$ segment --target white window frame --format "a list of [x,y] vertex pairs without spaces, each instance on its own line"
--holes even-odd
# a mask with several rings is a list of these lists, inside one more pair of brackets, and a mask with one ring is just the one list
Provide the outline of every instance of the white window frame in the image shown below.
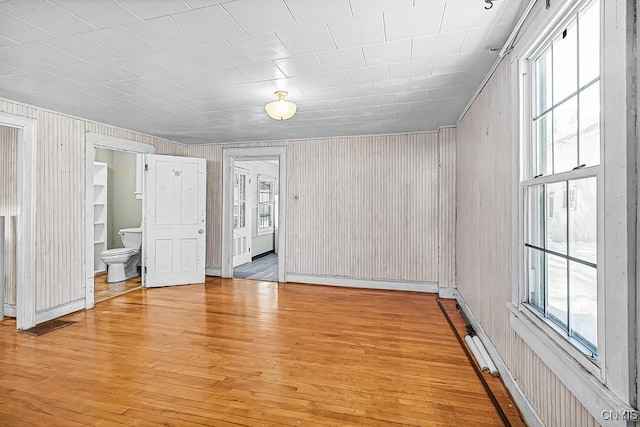
[[[520,246],[519,250],[520,266],[519,304],[524,315],[539,328],[543,330],[559,346],[568,353],[593,375],[604,381],[601,368],[604,362],[605,354],[599,350],[596,357],[591,356],[590,349],[578,341],[570,337],[568,333],[550,319],[543,316],[536,307],[528,303],[528,290],[526,282],[526,265],[525,258],[527,250],[524,239],[527,223],[527,215],[524,197],[525,189],[540,185],[576,181],[576,180],[595,177],[597,181],[597,216],[598,220],[597,247],[598,283],[597,287],[598,325],[597,336],[599,349],[605,341],[604,330],[604,278],[602,265],[604,261],[603,226],[604,209],[602,161],[597,165],[569,171],[535,177],[534,163],[532,159],[536,144],[533,132],[533,119],[535,115],[533,108],[537,91],[535,84],[534,61],[545,51],[564,28],[575,19],[578,13],[590,4],[592,0],[581,0],[564,17],[561,21],[548,30],[547,35],[531,48],[520,62],[520,70],[522,71],[521,98],[523,114],[522,127],[524,137],[521,143],[521,163],[519,189],[520,222],[519,232]],[[603,135],[600,131],[600,159],[603,159]],[[561,209],[567,209],[569,201],[567,194],[566,206]],[[602,87],[600,83],[600,97],[602,100]],[[601,72],[597,81],[601,82]],[[600,123],[602,128],[602,108]],[[601,62],[603,49],[601,45]],[[562,197],[558,193],[554,197]],[[551,106],[556,104],[551,100]],[[554,79],[552,74],[549,78]]]
[[[275,197],[276,179],[272,177],[265,175],[257,174],[257,183],[256,204],[257,208],[256,215],[256,232],[258,236],[268,234],[274,233],[275,229],[274,225],[275,219],[274,215],[275,209]],[[260,205],[271,205],[271,216],[272,218],[270,227],[260,227]],[[261,182],[269,182],[271,185],[271,202],[261,203],[260,200],[260,186]]]
[[[511,311],[511,326],[601,425],[627,425],[625,420],[606,418],[613,411],[626,411],[632,418],[639,415],[632,407],[636,402],[636,340],[633,317],[635,302],[632,297],[635,275],[635,267],[636,247],[635,212],[627,207],[636,205],[637,187],[633,174],[636,161],[632,129],[634,122],[628,107],[628,62],[632,60],[627,48],[629,27],[627,27],[629,10],[625,0],[600,0],[601,14],[601,70],[600,74],[601,114],[600,126],[601,142],[600,167],[586,168],[565,175],[569,180],[597,175],[598,207],[598,359],[592,360],[570,342],[551,325],[529,309],[524,302],[528,299],[523,273],[524,263],[524,206],[522,186],[527,159],[523,155],[530,146],[528,142],[531,136],[531,91],[529,61],[546,46],[589,0],[558,0],[548,11],[538,3],[528,28],[514,47],[512,65],[514,81],[513,94],[519,105],[519,114],[514,121],[519,143],[515,148],[514,165],[518,172],[514,174],[514,266],[513,301],[508,305]],[[559,180],[563,176],[538,177],[536,184]]]

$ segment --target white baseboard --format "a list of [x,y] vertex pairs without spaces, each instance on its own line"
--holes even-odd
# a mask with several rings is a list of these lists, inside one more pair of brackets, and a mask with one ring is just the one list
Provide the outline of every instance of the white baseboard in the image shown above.
[[5,317],[9,317],[16,318],[17,316],[17,310],[15,305],[6,304],[5,303],[3,307],[4,309],[4,313]]
[[440,298],[449,299],[457,299],[457,298],[459,294],[457,288],[441,287],[438,290],[438,294]]
[[85,297],[65,304],[48,309],[43,310],[36,313],[36,324],[41,323],[78,311],[85,309]]
[[431,293],[438,293],[438,287],[437,283],[425,282],[413,282],[387,281],[371,279],[347,278],[343,277],[323,276],[315,276],[287,274],[286,278],[288,283],[295,282],[300,283],[321,285],[345,287],[405,291],[409,291]]
[[208,276],[221,277],[221,268],[217,267],[208,267],[206,268],[205,269],[205,275]]
[[517,383],[512,374],[501,357],[498,351],[463,298],[459,293],[456,298],[466,316],[491,357],[499,372],[506,387],[507,387],[526,422],[531,427],[544,427],[544,423],[533,406]]

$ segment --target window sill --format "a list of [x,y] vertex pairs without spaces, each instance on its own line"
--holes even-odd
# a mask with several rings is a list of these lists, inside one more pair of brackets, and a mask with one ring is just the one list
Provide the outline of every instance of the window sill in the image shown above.
[[[553,335],[548,332],[539,323],[545,324],[541,321],[537,322],[530,318],[533,314],[527,314],[528,309],[516,307],[512,304],[507,304],[511,312],[510,321],[511,327],[527,344],[571,392],[599,423],[606,426],[627,426],[627,421],[611,419],[610,415],[624,413],[633,418],[628,419],[638,419],[640,414],[627,403],[609,390],[599,377],[600,369],[591,363],[592,369],[586,370],[589,366],[579,361],[554,339]],[[576,349],[571,349],[587,361],[588,358]],[[590,371],[595,367],[596,374]]]
[[258,230],[256,236],[261,236],[270,234],[274,234],[275,230],[272,228],[270,229],[264,229]]
[[519,309],[514,307],[520,315],[523,315],[528,321],[532,323],[532,326],[537,328],[565,352],[570,357],[574,359],[587,371],[604,383],[605,379],[601,370],[602,365],[600,360],[591,356],[591,351],[578,341],[568,337],[565,331],[548,319],[541,317],[538,311],[527,303],[522,303]]

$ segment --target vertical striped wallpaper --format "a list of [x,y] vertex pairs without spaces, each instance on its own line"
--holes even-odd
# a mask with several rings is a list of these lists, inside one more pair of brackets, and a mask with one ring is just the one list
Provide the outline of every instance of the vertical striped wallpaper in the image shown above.
[[39,311],[64,304],[84,297],[85,210],[84,145],[84,122],[41,110],[38,115],[38,149],[36,185],[36,310]]
[[[36,310],[41,311],[84,298],[85,289],[85,136],[87,130],[102,134],[154,145],[158,154],[187,155],[186,146],[161,139],[105,125],[85,121],[7,101],[0,100],[0,111],[38,119],[37,159],[33,167],[37,169],[36,184],[36,232],[35,236],[36,254]],[[15,302],[15,288],[7,289],[6,300]],[[0,154],[4,160],[4,153],[0,147]]]
[[38,115],[38,109],[28,106],[13,102],[0,99],[0,112],[2,112],[36,119]]
[[439,165],[440,175],[439,186],[440,190],[439,195],[439,271],[438,275],[440,287],[452,288],[456,286],[455,267],[455,254],[456,248],[455,244],[456,234],[455,225],[456,205],[455,191],[456,181],[456,128],[441,128],[439,132]]
[[16,289],[16,246],[17,218],[19,205],[17,187],[17,153],[18,129],[0,125],[0,216],[5,223],[5,239],[0,244],[4,245],[4,260],[5,270],[4,274],[5,298],[1,303],[15,305]]
[[0,216],[14,216],[18,214],[17,172],[17,151],[18,129],[6,126],[0,126]]
[[[438,282],[439,201],[438,132],[429,133],[264,142],[237,145],[232,147],[287,146],[287,238],[286,265],[288,274],[331,276],[367,279],[430,282]],[[226,145],[189,146],[189,156],[207,158],[209,196],[207,214],[209,237],[207,241],[207,266],[220,267],[222,150]]]
[[510,82],[510,57],[507,56],[457,127],[457,137],[455,187],[457,216],[456,225],[456,272],[459,291],[475,314],[522,389],[547,425],[562,426],[593,426],[598,424],[570,392],[511,328],[506,303],[511,301],[512,281],[511,247],[512,243],[512,164],[513,137],[518,131],[509,129],[513,107]]
[[187,146],[155,137],[103,124],[91,122],[86,122],[86,131],[94,133],[123,139],[131,141],[153,145],[156,149],[156,154],[161,154],[181,156],[186,156],[188,151]]

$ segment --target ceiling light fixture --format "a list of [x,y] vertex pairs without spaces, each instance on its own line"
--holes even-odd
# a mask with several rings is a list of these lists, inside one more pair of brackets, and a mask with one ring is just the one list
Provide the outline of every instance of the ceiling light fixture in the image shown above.
[[297,106],[295,103],[288,101],[283,100],[289,93],[285,91],[276,91],[275,94],[278,100],[269,103],[265,105],[265,109],[267,113],[272,119],[279,120],[285,120],[289,119],[294,116],[297,110]]

